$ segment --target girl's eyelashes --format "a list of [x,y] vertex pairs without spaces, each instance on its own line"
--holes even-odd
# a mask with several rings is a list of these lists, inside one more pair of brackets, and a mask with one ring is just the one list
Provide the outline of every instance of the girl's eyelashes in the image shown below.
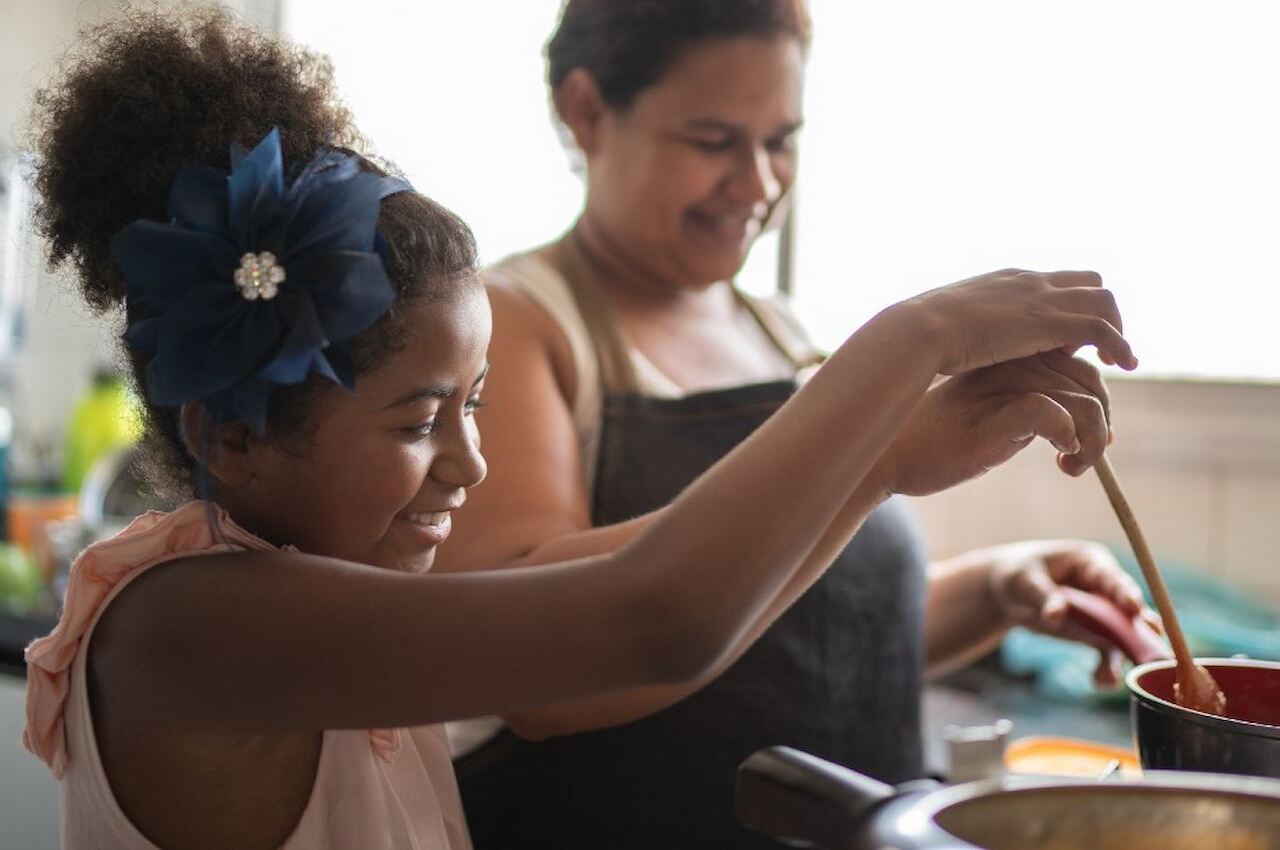
[[417,425],[402,429],[406,433],[415,437],[426,437],[432,435],[438,430],[438,426],[434,416],[430,421]]
[[[419,438],[430,436],[438,431],[440,426],[437,417],[433,416],[429,421],[408,427],[401,430],[414,437]],[[487,406],[487,402],[477,396],[468,399],[463,405],[464,416],[471,416],[480,408]]]

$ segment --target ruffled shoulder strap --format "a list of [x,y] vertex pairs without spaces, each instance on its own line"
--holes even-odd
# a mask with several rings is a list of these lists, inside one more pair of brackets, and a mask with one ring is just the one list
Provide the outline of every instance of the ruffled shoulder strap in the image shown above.
[[90,546],[77,558],[71,569],[62,613],[56,628],[48,635],[35,641],[26,649],[27,677],[26,727],[23,734],[24,746],[48,764],[59,779],[65,771],[67,754],[63,714],[70,689],[71,669],[82,641],[115,593],[133,578],[152,567],[179,557],[228,551],[269,550],[276,548],[235,524],[220,507],[210,502],[193,501],[172,512],[147,512],[114,537]]

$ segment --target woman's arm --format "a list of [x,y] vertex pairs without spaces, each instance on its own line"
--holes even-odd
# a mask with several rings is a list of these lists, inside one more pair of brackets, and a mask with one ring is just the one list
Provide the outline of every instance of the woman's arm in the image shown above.
[[[1062,584],[1101,594],[1130,615],[1143,611],[1142,594],[1134,581],[1122,571],[1109,550],[1097,543],[1075,540],[1047,540],[1004,544],[969,552],[930,565],[925,620],[925,658],[927,675],[932,678],[960,668],[993,650],[1011,626],[1020,625],[1053,635],[1109,649],[1096,635],[1068,620],[1065,598],[1056,590]],[[1109,656],[1104,652],[1098,674],[1105,679],[1110,672]]]
[[1098,297],[1096,276],[1030,276],[1001,273],[945,288],[889,309],[860,329],[779,412],[698,480],[638,535],[614,553],[565,564],[459,575],[407,575],[287,552],[211,555],[157,568],[126,590],[107,612],[90,656],[96,674],[145,717],[197,731],[244,734],[300,729],[412,725],[576,700],[613,689],[694,681],[723,661],[797,572],[906,419],[936,374],[980,367],[998,358],[1094,342],[1127,365],[1133,362],[1107,297]]

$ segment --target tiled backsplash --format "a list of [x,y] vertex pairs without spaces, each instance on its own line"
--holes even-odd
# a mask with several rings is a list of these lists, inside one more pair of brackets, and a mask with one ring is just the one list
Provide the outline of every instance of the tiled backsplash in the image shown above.
[[[1157,556],[1193,564],[1280,605],[1280,414],[1280,385],[1115,379],[1110,382],[1116,443],[1108,450],[1132,506]],[[1127,548],[1122,532],[1094,473],[1072,480],[1057,469],[1051,448],[1040,440],[1007,465],[951,491],[915,501],[928,532],[931,554],[940,557],[991,543],[1038,537],[1083,537]]]

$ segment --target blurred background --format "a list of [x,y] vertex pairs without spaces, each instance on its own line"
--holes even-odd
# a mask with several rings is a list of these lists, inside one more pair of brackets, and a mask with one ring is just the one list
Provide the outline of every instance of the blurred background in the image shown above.
[[[1280,52],[1273,48],[1279,14],[1273,2],[1081,1],[1066,5],[1003,0],[810,1],[815,23],[793,219],[759,242],[740,282],[754,293],[783,288],[819,343],[832,347],[879,309],[914,292],[995,268],[1093,268],[1116,290],[1142,368],[1112,381],[1118,441],[1112,453],[1149,536],[1167,562],[1268,604],[1280,602],[1280,522],[1280,355],[1276,354],[1280,237]],[[30,232],[25,127],[32,95],[82,28],[117,8],[114,0],[0,0],[0,500],[8,542],[0,550],[0,663],[15,675],[0,679],[0,823],[14,824],[0,844],[15,847],[55,846],[53,786],[40,764],[12,746],[20,728],[21,648],[56,612],[58,575],[79,545],[110,523],[83,495],[95,464],[115,456],[135,435],[127,394],[114,376],[110,328],[88,315],[69,286],[45,271],[42,247]],[[230,0],[225,4],[266,31],[281,33],[332,57],[341,89],[377,153],[399,164],[418,188],[461,214],[474,228],[485,263],[554,238],[577,212],[582,187],[550,115],[541,53],[561,0],[418,0]],[[1058,475],[1046,448],[1038,447],[983,479],[918,503],[936,556],[1021,537],[1086,536],[1120,545],[1123,539],[1095,480]]]

